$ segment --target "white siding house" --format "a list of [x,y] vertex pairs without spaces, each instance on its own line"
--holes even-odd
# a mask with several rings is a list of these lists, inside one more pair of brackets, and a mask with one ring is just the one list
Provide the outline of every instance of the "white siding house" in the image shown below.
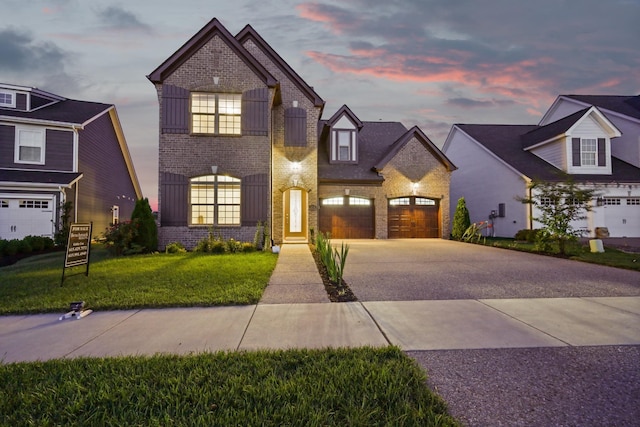
[[597,196],[592,202],[593,211],[588,214],[586,220],[575,222],[574,227],[585,229],[590,236],[608,232],[610,237],[640,237],[640,163],[636,157],[640,151],[640,97],[631,97],[583,97],[606,100],[608,108],[614,108],[618,102],[624,105],[618,109],[627,113],[605,114],[597,105],[585,105],[567,97],[559,97],[539,125],[489,125],[457,124],[453,126],[443,146],[443,151],[459,168],[451,177],[452,216],[458,199],[464,196],[473,222],[490,220],[491,227],[487,229],[487,234],[504,237],[513,237],[518,230],[541,227],[534,219],[538,213],[516,199],[527,196],[527,185],[534,179],[559,182],[569,177],[586,188],[595,188]]

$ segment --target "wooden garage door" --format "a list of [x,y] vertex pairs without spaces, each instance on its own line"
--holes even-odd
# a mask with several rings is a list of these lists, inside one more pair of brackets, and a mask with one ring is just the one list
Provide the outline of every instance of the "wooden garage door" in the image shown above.
[[373,201],[369,199],[349,196],[341,196],[339,197],[321,199],[320,203],[319,222],[320,231],[324,233],[330,233],[331,238],[345,239],[352,238],[374,238],[374,210]]
[[388,216],[388,234],[389,238],[440,238],[439,219],[439,201],[432,199],[412,196],[393,199],[389,199]]

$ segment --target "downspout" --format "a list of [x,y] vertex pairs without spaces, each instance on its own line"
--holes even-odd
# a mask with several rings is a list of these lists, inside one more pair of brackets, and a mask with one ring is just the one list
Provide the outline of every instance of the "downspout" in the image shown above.
[[[78,129],[76,126],[72,126],[73,132],[73,171],[77,173],[78,172],[79,156],[79,138]],[[78,191],[79,182],[76,182],[75,185],[74,212],[74,222],[78,222],[78,201],[79,189]]]
[[274,118],[273,109],[270,109],[271,120],[270,137],[270,145],[269,149],[270,153],[270,168],[269,172],[270,182],[270,191],[269,210],[271,211],[269,223],[270,233],[270,242],[265,242],[265,245],[269,244],[273,247],[274,239],[274,202],[273,204],[274,196],[274,158],[273,154],[274,136]]
[[[528,203],[529,217],[529,229],[532,230],[533,230],[533,205],[532,203]],[[532,200],[532,189],[530,188],[528,188],[528,196],[529,200]]]

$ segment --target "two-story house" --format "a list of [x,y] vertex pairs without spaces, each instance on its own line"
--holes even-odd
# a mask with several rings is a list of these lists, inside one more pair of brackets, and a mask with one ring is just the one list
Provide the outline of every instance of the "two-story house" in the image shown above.
[[[217,19],[213,19],[147,77],[155,86],[159,102],[159,241],[160,247],[176,240],[191,248],[213,228],[222,237],[251,242],[258,222],[267,222],[270,236],[275,243],[308,241],[312,230],[330,232],[333,237],[384,238],[395,235],[389,230],[404,229],[397,237],[448,236],[449,174],[455,167],[418,128],[408,130],[399,123],[363,123],[345,106],[327,120],[321,120],[325,102],[273,49],[249,24],[234,37]],[[420,215],[428,210],[433,221],[427,234]],[[390,215],[403,216],[390,225]]]
[[114,105],[68,99],[36,88],[0,83],[0,239],[20,239],[28,235],[35,235],[53,237],[59,229],[63,204],[71,202],[70,221],[94,223],[94,237],[101,233],[120,217],[128,220],[137,199],[142,196],[125,138]]
[[535,208],[521,203],[517,198],[527,196],[527,185],[534,179],[552,182],[561,182],[568,176],[583,187],[595,189],[597,196],[592,202],[592,210],[585,219],[571,225],[588,231],[588,235],[595,236],[598,230],[612,237],[640,237],[640,96],[594,96],[564,95],[557,99],[538,125],[497,125],[457,124],[453,126],[442,149],[463,171],[452,176],[451,190],[452,198],[464,197],[473,222],[491,219],[494,236],[513,237],[518,230],[541,227],[534,219],[539,214]]

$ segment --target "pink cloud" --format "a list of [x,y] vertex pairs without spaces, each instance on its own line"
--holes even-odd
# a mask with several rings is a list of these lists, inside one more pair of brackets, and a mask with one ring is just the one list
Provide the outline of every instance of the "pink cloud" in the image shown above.
[[312,21],[326,24],[334,34],[338,34],[342,33],[346,26],[340,23],[337,16],[337,10],[315,3],[303,3],[294,7],[298,10],[301,17]]

